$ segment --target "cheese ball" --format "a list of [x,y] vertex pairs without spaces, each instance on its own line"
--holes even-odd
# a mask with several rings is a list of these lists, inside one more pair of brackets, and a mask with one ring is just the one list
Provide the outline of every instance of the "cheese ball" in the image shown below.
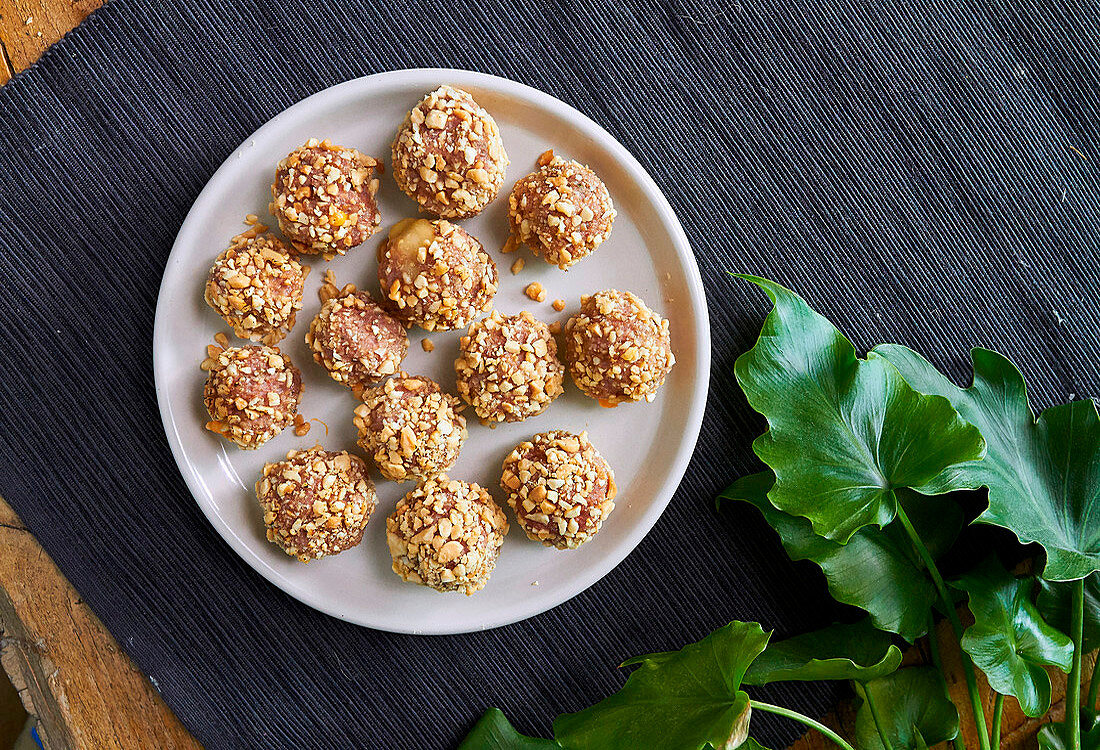
[[258,448],[292,423],[298,410],[302,392],[301,373],[276,346],[244,346],[215,351],[202,364],[209,374],[204,390],[204,401],[211,420],[206,427],[247,450]]
[[576,548],[593,537],[614,508],[614,499],[617,491],[612,470],[589,440],[586,431],[579,434],[563,431],[551,431],[534,436],[531,440],[520,444],[504,461],[501,484],[519,523],[529,538],[559,549]]
[[485,586],[494,567],[509,526],[504,513],[487,491],[476,484],[457,481],[440,476],[424,481],[399,501],[393,514],[387,518],[387,540],[393,561],[393,569],[403,580],[427,586],[440,591],[460,591],[470,596]]
[[409,345],[404,326],[376,304],[366,291],[356,291],[327,300],[312,322],[305,339],[317,363],[324,367],[333,379],[357,391],[398,371]]
[[378,277],[384,297],[383,304],[396,317],[410,326],[415,324],[428,331],[449,330],[462,327],[490,310],[498,287],[498,273],[495,264],[479,241],[460,227],[445,220],[406,219],[395,225],[378,250]]
[[456,397],[443,392],[438,384],[428,378],[401,373],[363,392],[363,403],[354,410],[354,423],[358,430],[358,445],[374,459],[382,476],[395,481],[429,478],[452,468],[457,460],[460,449],[467,436],[466,419],[459,413],[463,406]]
[[377,501],[376,491],[363,459],[343,451],[330,452],[318,445],[305,451],[289,451],[284,461],[265,464],[262,477],[255,485],[256,494],[263,511],[268,540],[278,545],[288,554],[303,562],[338,553],[360,544],[367,523]]
[[614,290],[606,290],[582,298],[581,312],[569,319],[565,327],[567,357],[570,375],[581,390],[604,406],[615,406],[623,402],[652,401],[675,362],[670,341],[669,323],[647,307],[643,301],[631,293]]
[[508,161],[495,120],[467,92],[448,86],[442,86],[425,96],[407,115],[392,144],[392,162],[395,180],[402,191],[419,204],[422,210],[443,218],[465,218],[478,214],[496,196],[503,182]]
[[609,237],[616,214],[609,192],[603,182],[590,168],[575,161],[566,161],[558,158],[519,180],[509,196],[509,223],[513,236],[531,249],[534,254],[564,270],[593,252]]
[[353,149],[334,145],[327,140],[310,139],[278,163],[272,190],[271,213],[277,218],[280,229],[296,251],[306,254],[320,254],[326,259],[343,254],[362,243],[376,231],[382,220],[375,198],[379,185],[380,162]]
[[233,244],[216,258],[209,274],[205,289],[205,300],[230,326],[235,334],[241,338],[273,345],[282,339],[294,325],[296,315],[302,306],[305,279],[309,269],[298,262],[280,240],[272,234],[249,236],[242,234],[234,238]]
[[517,422],[542,413],[562,391],[564,368],[557,356],[557,345],[547,326],[526,311],[508,317],[495,310],[490,316],[472,324],[467,334],[460,339],[459,356],[455,363],[457,389],[460,396],[473,407],[479,418],[492,422]]

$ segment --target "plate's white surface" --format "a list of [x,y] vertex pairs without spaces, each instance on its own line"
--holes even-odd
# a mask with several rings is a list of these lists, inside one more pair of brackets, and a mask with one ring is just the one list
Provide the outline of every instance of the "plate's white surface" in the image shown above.
[[[250,565],[293,597],[334,616],[381,630],[422,634],[457,633],[500,626],[541,613],[586,589],[617,565],[652,527],[677,487],[696,442],[705,403],[709,373],[709,330],[702,284],[688,242],[667,201],[634,158],[596,123],[553,97],[517,83],[484,74],[450,70],[413,70],[379,74],[344,83],[310,97],[270,120],[232,154],[204,188],[184,222],[168,260],[159,295],[154,332],[154,369],[160,409],[173,454],[193,495],[215,528]],[[677,364],[655,402],[602,409],[567,380],[566,393],[541,415],[518,424],[483,428],[468,408],[469,438],[450,476],[483,484],[501,502],[500,463],[516,443],[548,429],[586,430],[615,471],[619,492],[615,511],[594,539],[575,551],[557,551],[528,540],[507,510],[512,527],[488,586],[473,596],[437,592],[401,581],[390,569],[384,520],[409,485],[377,479],[379,503],[359,548],[302,565],[267,541],[252,487],[265,462],[282,459],[287,450],[322,442],[327,448],[355,450],[354,395],[330,379],[309,355],[302,339],[320,305],[316,293],[325,269],[333,269],[339,285],[352,282],[377,294],[375,247],[394,222],[416,214],[416,206],[397,189],[390,172],[389,144],[405,113],[428,91],[445,82],[467,90],[497,119],[511,163],[500,195],[481,215],[461,223],[483,242],[499,267],[501,283],[494,305],[507,314],[527,309],[543,321],[564,320],[578,308],[580,295],[611,287],[635,292],[669,320]],[[296,437],[291,428],[256,451],[245,452],[204,429],[203,374],[198,367],[215,333],[229,328],[202,300],[209,265],[252,212],[274,227],[267,209],[275,162],[310,137],[327,138],[385,160],[387,167],[379,195],[384,225],[366,244],[329,263],[314,259],[297,325],[280,346],[302,371],[305,385],[301,413],[329,424],[329,437],[316,422],[307,437]],[[507,193],[546,148],[591,165],[607,184],[618,211],[611,238],[593,255],[565,273],[536,259],[525,249],[508,256],[498,252],[507,237]],[[404,370],[432,377],[453,393],[458,331],[431,334],[436,350],[426,354],[419,343],[426,333],[414,327]],[[526,299],[522,289],[537,280],[548,290],[542,305]],[[522,254],[527,268],[514,277],[508,267]],[[558,297],[567,301],[566,311],[557,314],[549,303]]]

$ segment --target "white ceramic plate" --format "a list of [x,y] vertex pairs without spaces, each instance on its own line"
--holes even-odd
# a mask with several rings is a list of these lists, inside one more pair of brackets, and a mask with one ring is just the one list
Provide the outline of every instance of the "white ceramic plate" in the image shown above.
[[[257,571],[292,596],[336,617],[382,630],[421,634],[447,634],[490,628],[525,619],[560,604],[596,582],[622,560],[649,531],[673,495],[694,449],[706,401],[710,353],[709,330],[702,282],[686,237],[666,199],[635,159],[601,127],[561,101],[524,85],[485,74],[452,70],[412,70],[378,74],[337,85],[296,104],[264,125],[226,160],[200,194],[177,235],[160,288],[154,332],[154,373],[162,418],[173,453],[192,494],[217,531]],[[389,169],[391,140],[404,115],[426,93],[444,82],[467,90],[496,118],[511,162],[502,192],[486,211],[462,225],[482,241],[499,267],[501,283],[494,305],[508,315],[526,308],[543,321],[564,320],[578,308],[581,295],[609,287],[632,291],[669,319],[676,365],[655,402],[603,409],[567,381],[566,392],[544,414],[521,423],[485,428],[467,411],[470,435],[450,476],[480,483],[500,500],[500,463],[516,443],[549,429],[586,430],[614,469],[619,489],[615,510],[596,537],[575,551],[557,551],[528,540],[514,522],[488,586],[473,596],[438,592],[401,581],[393,572],[385,538],[385,518],[409,486],[378,479],[379,503],[357,548],[304,565],[267,542],[253,485],[265,462],[282,459],[287,451],[321,442],[328,448],[356,450],[352,393],[330,379],[310,358],[302,338],[320,305],[316,293],[325,269],[333,269],[339,285],[352,282],[377,294],[375,247],[394,222],[416,214],[416,205],[396,188]],[[203,373],[198,367],[215,333],[229,328],[203,301],[204,282],[213,259],[244,226],[242,217],[253,212],[274,227],[267,209],[275,162],[311,137],[327,138],[387,161],[379,197],[384,222],[380,233],[348,255],[326,263],[315,258],[296,327],[280,345],[302,371],[305,386],[301,413],[329,424],[328,437],[317,422],[305,438],[288,429],[256,451],[243,451],[204,429]],[[499,252],[507,237],[506,196],[517,179],[534,169],[535,159],[547,148],[590,165],[607,184],[618,211],[611,238],[567,273],[533,258],[525,248],[510,256]],[[423,330],[413,328],[404,370],[432,377],[453,393],[458,332],[433,333],[434,352],[422,351]],[[534,280],[546,287],[548,299],[540,305],[525,298],[523,288]],[[514,277],[508,267],[522,253],[527,267]],[[550,307],[556,297],[568,302],[562,314]]]

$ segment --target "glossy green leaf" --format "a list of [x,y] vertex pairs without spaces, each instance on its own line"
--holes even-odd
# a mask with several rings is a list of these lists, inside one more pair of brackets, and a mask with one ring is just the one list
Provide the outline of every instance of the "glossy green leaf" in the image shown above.
[[738,750],[770,750],[749,736],[744,743],[739,746]]
[[959,717],[956,707],[945,696],[940,674],[931,667],[908,667],[868,683],[855,685],[857,694],[863,699],[856,716],[856,746],[862,750],[884,750],[869,701],[873,701],[882,727],[894,750],[918,750],[955,737],[959,729]]
[[919,489],[923,492],[941,492],[965,487],[988,486],[990,504],[977,520],[1012,530],[1024,543],[1035,542],[1043,546],[1047,559],[1041,576],[1050,580],[1075,580],[1100,570],[1100,439],[1100,417],[1092,400],[1079,401],[1047,409],[1035,420],[1029,404],[1023,375],[1011,362],[998,353],[982,349],[973,349],[974,384],[964,390],[954,385],[921,356],[902,346],[882,345],[873,350],[892,362],[917,391],[947,397],[962,416],[979,428],[989,444],[986,458],[981,461],[968,461],[949,467]]
[[[930,610],[937,598],[936,592],[900,523],[896,521],[881,530],[873,527],[860,530],[844,546],[814,534],[809,520],[787,514],[775,508],[767,498],[775,476],[768,471],[739,479],[723,492],[719,499],[744,501],[754,505],[778,534],[787,553],[794,560],[809,560],[821,567],[831,595],[837,601],[866,610],[876,628],[895,633],[912,642],[926,633]],[[947,498],[918,496],[910,492],[900,492],[901,501],[911,521],[933,556],[937,556],[951,546],[963,524],[962,514],[956,503]]]
[[774,304],[755,346],[737,359],[733,370],[751,406],[766,417],[770,429],[753,443],[754,451],[776,473],[777,481],[769,496],[774,505],[788,513],[809,518],[818,534],[844,544],[860,529],[869,525],[886,526],[896,515],[896,488],[923,486],[949,466],[984,455],[984,443],[977,429],[964,421],[944,397],[924,395],[911,388],[892,364],[876,354],[859,360],[852,345],[833,325],[793,292],[769,280],[742,276],[762,288]]
[[963,648],[986,675],[991,687],[999,693],[1016,697],[1024,713],[1032,717],[1042,716],[1050,708],[1051,684],[1045,666],[1054,666],[1065,672],[1069,671],[1073,655],[1072,640],[1044,621],[1031,599],[1033,584],[1031,579],[1016,579],[995,560],[991,558],[951,585],[969,594],[969,608],[976,621],[964,633],[961,642]]
[[867,619],[855,624],[837,624],[782,641],[770,643],[765,650],[749,667],[742,683],[746,685],[762,685],[775,682],[826,680],[851,680],[865,682],[881,677],[894,671],[899,667],[902,657],[901,651],[893,645],[888,634],[873,627]]
[[643,747],[653,750],[696,750],[709,744],[716,750],[732,750],[747,741],[750,714],[749,697],[739,688],[745,671],[766,646],[769,636],[756,624],[735,621],[715,631],[700,641],[675,652],[652,654],[628,660],[624,665],[638,665],[619,692],[580,712],[560,715],[554,721],[554,737],[563,748],[613,750],[632,750]]
[[496,708],[489,708],[478,721],[457,750],[560,750],[560,745],[550,740],[525,736],[516,731],[502,712]]
[[[1100,716],[1084,707],[1081,712],[1081,750],[1100,750]],[[1065,741],[1065,721],[1061,722],[1050,722],[1042,725],[1038,732],[1037,737],[1040,750],[1067,750],[1068,746]]]
[[[1071,633],[1071,603],[1074,584],[1070,582],[1053,582],[1039,579],[1040,590],[1037,599],[1037,606],[1044,619],[1063,633]],[[1094,573],[1085,580],[1084,594],[1083,653],[1089,653],[1100,647],[1100,573]]]

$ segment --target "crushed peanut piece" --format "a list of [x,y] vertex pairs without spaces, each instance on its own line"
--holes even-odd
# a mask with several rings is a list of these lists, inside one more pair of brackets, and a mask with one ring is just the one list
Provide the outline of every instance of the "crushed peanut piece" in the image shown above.
[[540,302],[544,301],[546,297],[545,291],[541,284],[537,282],[532,282],[524,290],[526,296],[533,301]]
[[306,435],[310,431],[311,425],[310,423],[305,421],[303,416],[300,413],[295,415],[294,422],[295,427],[294,431],[295,435],[301,437]]
[[552,306],[554,310],[559,312],[563,311],[566,305],[565,301],[562,299],[557,299],[552,302]]
[[421,344],[423,351],[431,353],[434,349],[434,345],[431,340],[426,338],[421,340]]
[[525,264],[525,259],[522,257],[518,257],[513,263],[510,270],[513,275],[518,274],[524,268]]

